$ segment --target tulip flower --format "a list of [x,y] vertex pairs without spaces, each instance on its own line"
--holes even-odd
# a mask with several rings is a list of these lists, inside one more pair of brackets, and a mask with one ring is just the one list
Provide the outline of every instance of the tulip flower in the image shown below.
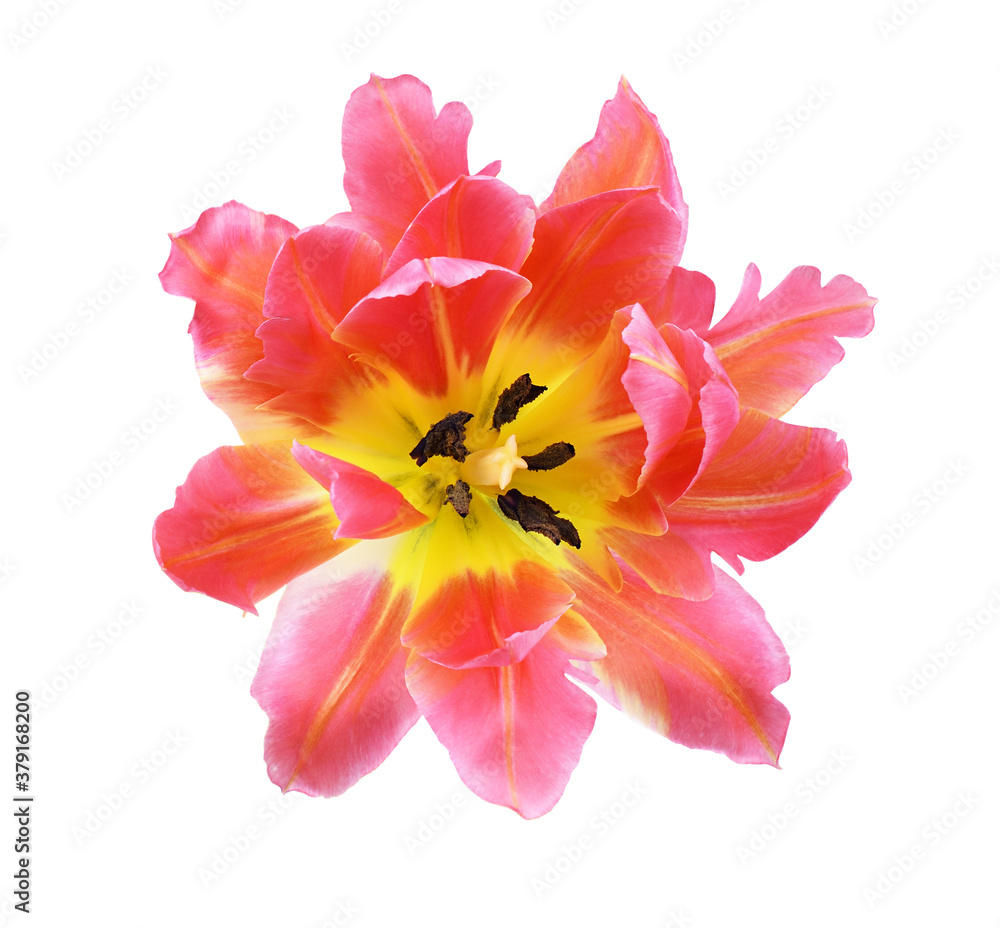
[[706,275],[679,267],[688,220],[670,149],[656,119],[624,80],[602,110],[595,135],[568,160],[550,196],[539,205],[498,179],[499,162],[470,174],[466,146],[472,115],[458,102],[435,111],[428,87],[412,77],[373,78],[350,97],[342,129],[348,211],[305,229],[233,202],[211,209],[176,236],[161,278],[165,290],[196,301],[190,330],[203,390],[231,419],[242,441],[200,459],[154,527],[155,556],[173,582],[248,611],[284,586],[251,692],[270,718],[264,750],[270,778],[283,789],[337,796],[379,765],[417,720],[424,716],[470,790],[529,819],[547,812],[561,796],[595,722],[596,704],[588,690],[679,744],[721,752],[738,762],[777,764],[790,716],[771,691],[789,677],[789,658],[758,605],[711,553],[735,571],[780,552],[808,531],[850,479],[844,445],[831,431],[788,424],[780,419],[844,354],[837,337],[865,335],[872,326],[873,299],[852,279],[798,266],[764,298],[752,264],[732,308],[713,325],[715,287]]

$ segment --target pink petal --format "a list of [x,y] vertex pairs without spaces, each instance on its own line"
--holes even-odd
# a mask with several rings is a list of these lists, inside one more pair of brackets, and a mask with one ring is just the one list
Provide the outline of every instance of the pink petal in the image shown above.
[[623,77],[614,98],[604,103],[594,138],[579,148],[566,164],[551,195],[540,207],[544,211],[613,189],[653,186],[659,187],[661,195],[680,218],[681,224],[676,254],[678,258],[686,236],[687,211],[673,163],[669,143],[660,128],[657,118],[648,110]]
[[668,505],[684,493],[699,474],[703,472],[733,431],[739,418],[739,403],[735,389],[711,347],[690,329],[682,331],[667,323],[659,331],[672,356],[686,374],[691,403],[689,416],[669,454],[661,457],[656,468],[647,473],[647,484],[659,498],[661,505]]
[[532,282],[532,291],[518,307],[510,322],[509,342],[520,346],[521,355],[538,355],[539,365],[530,369],[543,384],[547,369],[563,369],[589,354],[602,341],[616,310],[656,295],[676,261],[681,224],[677,216],[651,188],[632,190],[615,190],[547,211],[538,217],[533,247],[520,272]]
[[643,301],[643,307],[655,325],[671,324],[680,329],[691,329],[704,338],[711,323],[715,301],[715,284],[706,275],[679,267],[674,267],[664,285],[654,296]]
[[256,615],[255,604],[298,576],[348,549],[352,543],[334,540],[333,534],[338,524],[327,495],[293,459],[285,442],[220,448],[197,461],[184,484],[178,487],[174,506],[157,517],[153,534],[156,557],[164,570],[182,589],[202,592]]
[[777,418],[787,411],[844,356],[844,350],[835,337],[860,337],[870,332],[874,324],[873,309],[876,300],[868,295],[863,287],[847,276],[838,275],[821,287],[820,272],[815,267],[797,266],[764,300],[758,300],[760,273],[753,263],[747,269],[740,292],[732,308],[707,336],[740,394],[741,405],[754,407]]
[[407,229],[388,262],[384,271],[386,278],[414,258],[442,256],[471,259],[518,270],[530,250],[535,219],[535,210],[530,198],[519,194],[502,182],[487,176],[463,176],[444,189],[426,204]]
[[421,601],[414,608],[402,635],[402,643],[436,663],[457,669],[490,666],[502,666],[521,661],[574,601],[573,591],[546,567],[534,562],[521,560],[506,569],[494,569],[483,575],[467,570],[450,577],[427,596],[421,590]]
[[562,650],[572,636],[544,638],[518,663],[461,670],[444,667],[412,652],[407,665],[406,680],[411,694],[442,744],[447,748],[462,780],[472,791],[488,801],[509,807],[525,818],[535,818],[550,810],[561,796],[596,718],[596,704],[581,688],[566,678],[566,671],[573,671],[568,658],[593,653],[590,646],[578,652]]
[[282,244],[297,230],[295,226],[275,216],[254,211],[234,201],[206,210],[192,227],[172,236],[171,252],[159,278],[166,292],[195,299],[195,312],[188,332],[193,336],[196,363],[205,394],[230,417],[246,444],[293,436],[302,431],[300,421],[277,412],[261,411],[256,408],[274,397],[278,391],[271,386],[244,380],[244,373],[263,356],[262,343],[254,334],[263,320],[263,306],[267,276]]
[[692,546],[675,532],[668,530],[662,535],[650,535],[611,526],[600,531],[600,538],[656,592],[690,600],[705,600],[713,594],[715,573],[708,550],[701,546]]
[[693,547],[716,551],[742,574],[741,556],[759,562],[778,553],[808,531],[836,496],[850,482],[845,445],[831,431],[788,424],[753,409],[743,409],[738,425],[712,462],[682,497],[664,511],[670,527]]
[[339,562],[322,566],[293,582],[282,598],[250,692],[271,719],[265,739],[265,753],[270,779],[284,790],[294,789],[313,796],[338,796],[381,763],[420,716],[406,688],[404,674],[406,653],[399,643],[399,632],[411,602],[408,592],[395,589],[382,568],[374,565],[344,572]]
[[498,332],[531,284],[511,270],[464,259],[437,257],[409,262],[351,310],[333,333],[335,339],[360,354],[360,360],[378,369],[391,369],[405,377],[412,387],[427,395],[444,395],[450,383],[483,370]]
[[338,227],[315,226],[290,237],[279,252],[268,277],[263,306],[265,320],[256,333],[263,345],[263,358],[252,365],[246,378],[273,386],[278,394],[266,407],[302,417],[324,429],[330,429],[344,403],[350,403],[365,380],[343,346],[331,341],[331,333],[350,308],[381,281],[382,251],[369,236]]
[[463,103],[447,103],[436,116],[429,87],[408,74],[387,80],[374,75],[352,94],[345,110],[342,139],[345,172],[344,187],[351,206],[355,226],[375,238],[389,255],[414,217],[439,190],[461,175],[468,174],[467,141],[472,124],[472,115]]
[[629,348],[629,362],[622,380],[630,400],[641,418],[647,437],[645,460],[639,482],[643,484],[677,443],[687,425],[693,406],[687,375],[642,308],[637,305],[628,310],[630,321],[622,333],[622,339]]
[[347,462],[327,455],[295,442],[292,449],[293,457],[309,474],[330,492],[330,500],[340,523],[335,533],[334,538],[374,539],[387,537],[405,532],[427,523],[428,518],[412,506],[397,489],[370,472]]
[[788,710],[770,694],[772,689],[789,678],[789,662],[782,644],[766,622],[760,606],[730,577],[717,569],[714,596],[701,603],[659,595],[648,588],[631,570],[624,566],[625,582],[621,592],[613,593],[594,577],[581,574],[571,580],[580,599],[575,608],[603,639],[609,656],[588,666],[600,681],[595,691],[632,717],[674,741],[690,747],[716,750],[739,762],[777,764],[789,720]]

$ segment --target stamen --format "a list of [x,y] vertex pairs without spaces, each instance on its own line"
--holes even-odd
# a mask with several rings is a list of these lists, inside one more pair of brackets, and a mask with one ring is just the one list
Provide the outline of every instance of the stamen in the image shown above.
[[525,495],[513,489],[497,498],[498,503],[505,516],[517,522],[524,530],[541,534],[557,545],[564,541],[576,548],[581,548],[581,539],[575,527],[569,520],[558,517],[557,511],[539,498]]
[[460,516],[464,519],[469,514],[471,502],[471,496],[469,484],[462,480],[458,480],[456,484],[449,485],[446,489],[446,502],[451,503]]
[[465,424],[473,418],[473,414],[461,411],[450,414],[432,426],[409,454],[419,466],[423,466],[429,457],[436,456],[450,457],[459,462],[465,461],[468,450],[464,445],[465,433]]
[[547,387],[531,384],[530,374],[523,374],[501,393],[498,399],[493,416],[492,423],[493,430],[499,430],[504,425],[514,421],[521,408],[533,401],[545,391]]
[[567,462],[575,456],[575,450],[572,444],[565,442],[559,442],[550,445],[537,454],[523,456],[529,471],[543,471],[553,469]]
[[503,446],[474,452],[469,455],[462,469],[463,477],[471,483],[488,486],[497,486],[501,490],[505,490],[512,480],[516,470],[529,468],[527,462],[518,455],[516,436],[511,435]]

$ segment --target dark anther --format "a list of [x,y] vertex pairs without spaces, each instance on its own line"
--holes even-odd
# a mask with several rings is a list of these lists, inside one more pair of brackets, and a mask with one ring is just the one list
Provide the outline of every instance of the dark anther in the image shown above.
[[423,466],[429,457],[436,456],[450,457],[459,462],[465,461],[468,450],[464,444],[466,423],[473,418],[473,414],[460,411],[449,415],[433,425],[409,454],[419,466]]
[[523,374],[500,394],[493,416],[492,423],[493,430],[498,430],[504,425],[514,421],[518,413],[523,406],[533,401],[545,391],[546,387],[532,384],[529,374]]
[[581,542],[580,537],[575,527],[569,520],[558,517],[557,511],[539,498],[522,494],[515,488],[496,498],[505,516],[517,522],[526,531],[536,532],[543,535],[557,545],[564,541],[576,548],[580,548]]
[[466,517],[470,511],[471,497],[469,484],[462,480],[458,480],[456,484],[453,484],[446,487],[446,501],[451,503],[455,509],[462,518]]
[[575,450],[572,444],[565,442],[558,442],[548,446],[539,453],[532,455],[524,455],[523,459],[527,464],[529,471],[543,471],[553,469],[569,461],[575,454]]

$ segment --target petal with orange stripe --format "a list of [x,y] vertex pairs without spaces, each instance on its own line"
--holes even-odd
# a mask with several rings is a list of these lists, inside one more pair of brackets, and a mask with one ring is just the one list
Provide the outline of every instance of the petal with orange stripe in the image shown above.
[[483,799],[512,809],[525,818],[535,818],[550,810],[563,793],[596,719],[596,705],[593,699],[565,675],[576,672],[569,659],[592,660],[596,644],[592,631],[584,637],[578,634],[579,619],[566,618],[575,627],[567,634],[557,634],[560,622],[518,663],[458,670],[440,665],[411,651],[406,667],[406,684],[414,700],[451,757],[463,782]]
[[256,615],[255,604],[296,577],[343,552],[355,542],[333,539],[338,524],[327,492],[294,461],[287,443],[276,442],[260,445],[221,447],[198,461],[177,491],[174,506],[157,517],[153,534],[155,553],[162,568],[182,589],[200,591]]
[[398,374],[421,394],[442,397],[458,382],[482,372],[497,334],[520,299],[530,290],[529,282],[511,270],[467,259],[437,257],[410,261],[362,300],[344,318],[333,333],[334,339],[355,351],[363,363]]
[[367,235],[339,227],[315,226],[293,235],[283,245],[274,262],[267,281],[263,306],[264,322],[255,332],[263,346],[263,357],[248,370],[246,379],[272,385],[278,394],[264,407],[304,418],[323,429],[330,429],[340,413],[368,384],[364,373],[350,358],[347,349],[331,340],[331,333],[353,305],[381,281],[382,253],[376,242]]
[[668,142],[655,115],[648,110],[622,76],[615,97],[604,104],[593,139],[581,146],[569,160],[561,172],[551,195],[540,207],[543,211],[585,198],[608,190],[652,186],[660,187],[660,194],[679,216],[681,227],[677,250],[678,259],[686,236],[688,206],[684,202]]
[[254,211],[232,200],[222,206],[205,210],[193,226],[171,237],[171,252],[159,278],[166,292],[195,299],[195,310],[189,330],[193,340],[197,368],[205,394],[230,417],[244,442],[250,444],[302,434],[304,422],[279,412],[257,409],[280,392],[272,386],[243,379],[248,368],[263,357],[262,343],[254,333],[264,320],[263,309],[267,279],[273,263],[284,242],[298,229],[279,217]]
[[406,652],[399,642],[399,632],[411,601],[406,589],[397,588],[369,550],[370,543],[363,543],[339,560],[322,566],[291,583],[282,598],[250,692],[271,719],[265,738],[265,756],[271,780],[285,791],[292,789],[314,796],[338,796],[384,760],[420,715],[406,688],[404,674]]
[[530,250],[536,211],[530,198],[490,176],[461,176],[430,200],[411,223],[389,259],[384,271],[386,278],[412,259],[440,256],[467,258],[518,270]]
[[599,679],[594,690],[638,721],[685,746],[718,751],[738,762],[777,764],[790,716],[787,710],[770,692],[789,677],[789,661],[783,645],[765,620],[761,607],[729,576],[717,569],[714,595],[703,603],[656,594],[624,565],[625,582],[621,592],[613,593],[591,575],[578,572],[571,581],[580,598],[574,608],[604,641],[608,656],[586,666]]
[[737,427],[706,469],[682,497],[664,510],[670,528],[693,547],[717,552],[740,573],[744,572],[740,556],[758,562],[779,553],[807,532],[850,480],[845,445],[830,430],[798,426],[774,419],[754,409],[743,409]]
[[766,297],[759,299],[760,274],[755,265],[749,264],[737,299],[727,315],[706,335],[739,392],[741,405],[753,407],[775,417],[783,415],[845,355],[837,337],[861,337],[870,332],[874,325],[873,307],[876,301],[861,285],[845,275],[838,275],[822,287],[819,270],[808,266],[797,267]]
[[380,243],[388,257],[419,210],[442,188],[461,175],[468,174],[467,143],[473,116],[464,104],[450,101],[436,115],[429,87],[409,74],[389,79],[373,76],[353,93],[344,112],[342,141],[345,169],[344,188],[351,206],[350,225],[367,232]]

